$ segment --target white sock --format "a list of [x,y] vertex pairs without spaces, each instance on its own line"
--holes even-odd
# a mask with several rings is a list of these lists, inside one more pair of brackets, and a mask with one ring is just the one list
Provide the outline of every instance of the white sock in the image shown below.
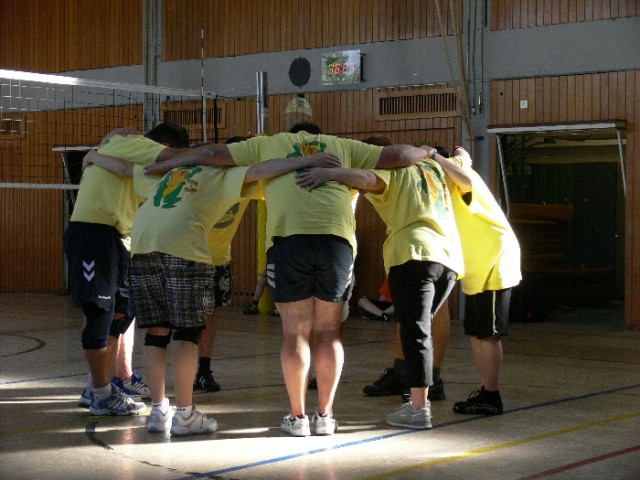
[[180,414],[183,418],[187,418],[191,415],[193,407],[193,405],[189,405],[188,407],[177,407],[176,412]]
[[100,399],[105,399],[112,395],[112,386],[109,382],[106,386],[98,388],[94,387],[93,392],[94,396]]

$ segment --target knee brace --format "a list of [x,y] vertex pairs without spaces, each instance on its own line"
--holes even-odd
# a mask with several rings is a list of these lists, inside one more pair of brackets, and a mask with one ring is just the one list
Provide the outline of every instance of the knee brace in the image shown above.
[[200,340],[203,328],[197,327],[195,328],[187,328],[176,330],[173,335],[174,340],[178,340],[187,341],[198,345]]
[[109,334],[113,318],[113,310],[105,310],[92,303],[85,303],[82,308],[84,314],[86,319],[84,328],[82,332],[81,340],[83,349],[88,350],[94,350],[106,348]]
[[109,335],[113,337],[118,337],[126,332],[130,326],[133,321],[133,317],[124,317],[122,318],[113,320],[111,326]]
[[145,335],[144,344],[146,346],[152,346],[166,349],[171,340],[172,333],[170,332],[166,335],[157,335],[151,334],[147,332]]

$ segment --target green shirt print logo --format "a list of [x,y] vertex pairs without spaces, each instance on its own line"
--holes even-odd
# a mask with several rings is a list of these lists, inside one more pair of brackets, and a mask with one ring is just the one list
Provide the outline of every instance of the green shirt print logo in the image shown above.
[[420,162],[416,165],[419,173],[420,179],[418,183],[418,187],[425,195],[429,204],[433,206],[434,210],[441,213],[447,211],[446,197],[447,193],[443,187],[445,180],[442,176],[440,170],[425,162]]
[[[294,152],[289,153],[286,158],[295,157],[308,156],[312,156],[320,152],[324,152],[327,146],[327,145],[316,140],[312,141],[299,144],[294,144]],[[295,172],[300,173],[304,170],[300,169]]]
[[179,195],[185,188],[193,192],[197,191],[198,182],[191,179],[204,169],[201,167],[192,167],[190,168],[177,168],[166,174],[159,184],[153,199],[154,206],[164,208],[173,208],[183,198]]

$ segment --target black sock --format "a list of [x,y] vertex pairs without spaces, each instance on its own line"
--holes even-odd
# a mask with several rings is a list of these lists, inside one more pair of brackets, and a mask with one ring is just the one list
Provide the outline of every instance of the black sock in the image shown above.
[[198,373],[209,373],[211,370],[210,364],[211,362],[211,358],[209,357],[200,357],[199,360],[199,366]]
[[486,390],[483,386],[481,391],[484,397],[491,400],[496,399],[500,397],[500,395],[499,391],[490,391]]

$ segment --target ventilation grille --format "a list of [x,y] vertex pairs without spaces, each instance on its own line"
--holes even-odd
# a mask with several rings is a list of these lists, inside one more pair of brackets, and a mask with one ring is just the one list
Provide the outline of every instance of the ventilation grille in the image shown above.
[[21,119],[2,118],[0,121],[0,139],[5,140],[10,140],[22,138],[26,134],[25,127],[25,122]]
[[376,120],[390,120],[413,119],[460,116],[457,106],[457,101],[455,93],[452,89],[431,89],[433,90],[408,91],[408,90],[388,92],[379,92],[377,100],[377,110]]
[[[184,109],[182,110],[173,110],[164,112],[164,122],[171,123],[187,127],[191,125],[201,125],[202,121],[202,109]],[[226,116],[224,106],[218,106],[215,110],[217,114],[217,124],[219,128],[226,128]],[[206,120],[208,126],[214,124],[214,108],[208,108],[206,111]]]

